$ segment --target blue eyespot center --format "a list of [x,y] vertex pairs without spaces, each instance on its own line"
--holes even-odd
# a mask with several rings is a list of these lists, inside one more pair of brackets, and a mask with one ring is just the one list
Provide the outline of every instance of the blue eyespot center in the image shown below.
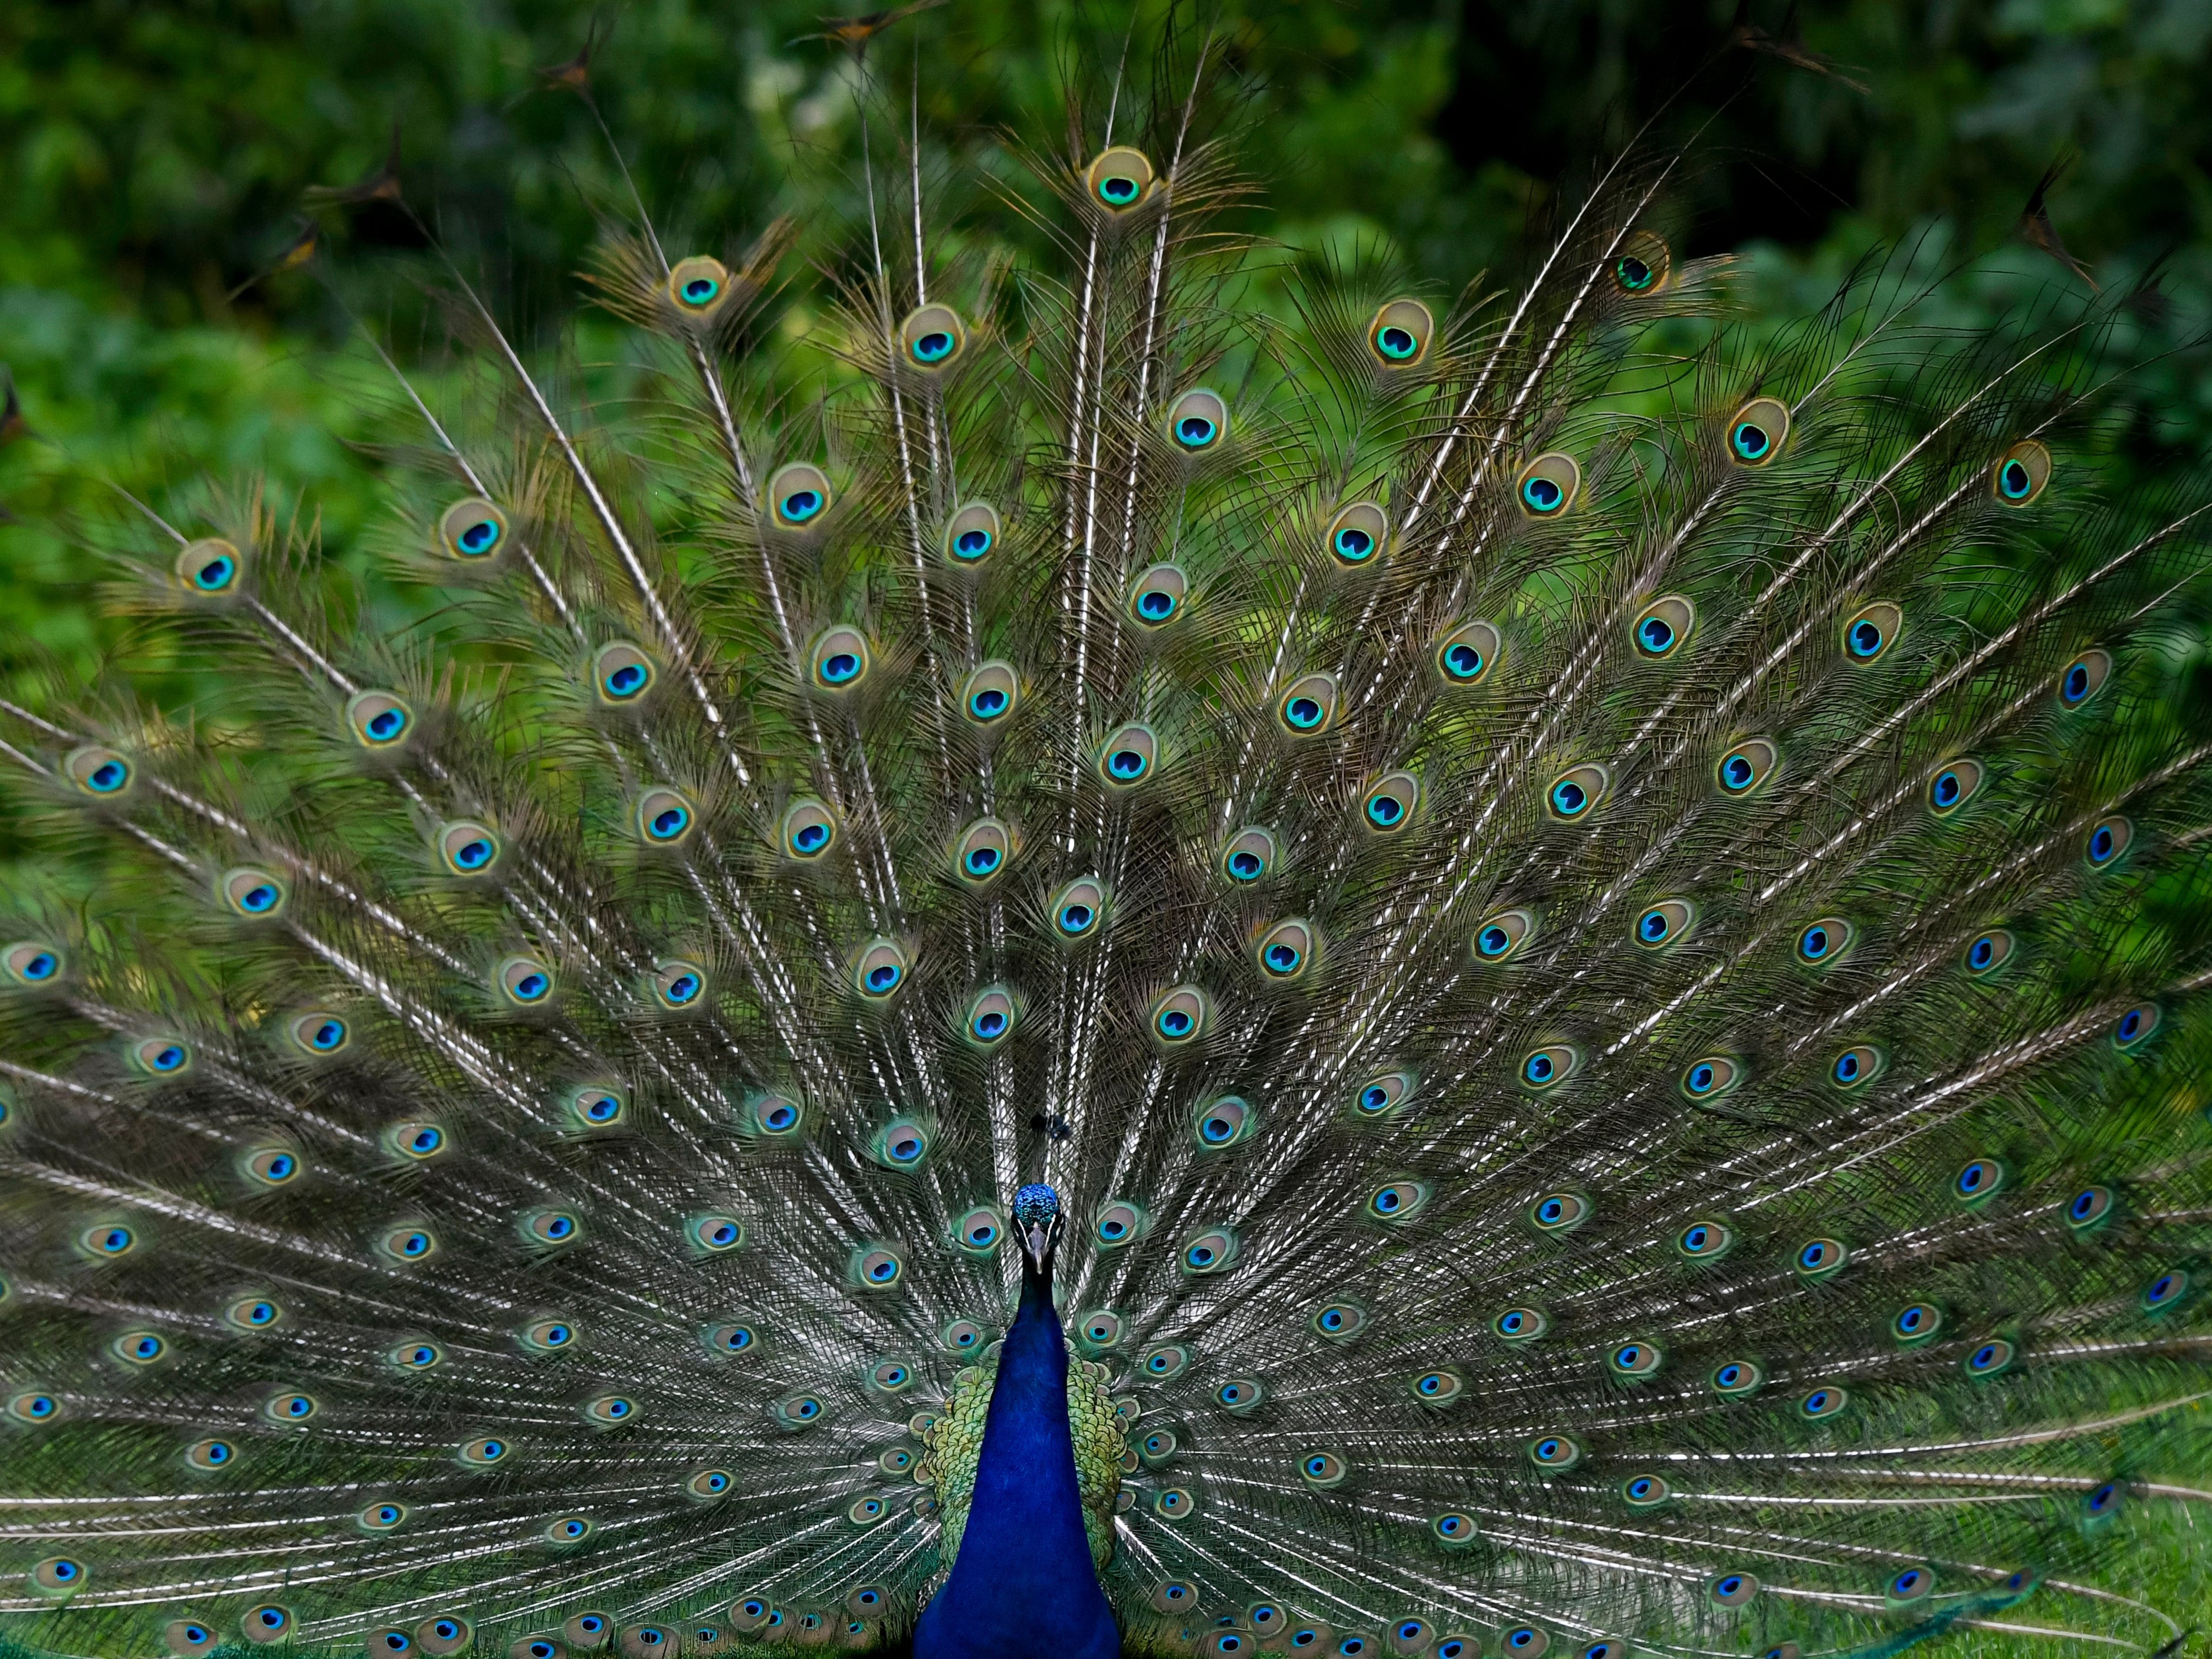
[[97,793],[112,793],[121,788],[129,779],[129,768],[118,760],[110,759],[100,763],[91,771],[87,779],[88,785]]
[[1146,757],[1136,749],[1126,748],[1115,750],[1109,757],[1108,770],[1118,780],[1133,781],[1141,776],[1147,766]]
[[970,709],[980,718],[987,720],[994,718],[1005,712],[1009,704],[1009,697],[1005,690],[994,687],[980,690],[971,696]]
[[460,552],[471,556],[480,556],[491,551],[500,538],[502,528],[495,520],[487,518],[478,520],[464,528],[456,539]]
[[1800,946],[1802,954],[1810,960],[1819,960],[1827,954],[1831,947],[1830,934],[1826,927],[1816,924],[1806,929],[1801,937]]
[[656,813],[650,821],[650,828],[655,838],[664,840],[673,838],[687,826],[690,817],[688,811],[679,806],[668,806]]
[[1194,1026],[1194,1020],[1191,1014],[1181,1008],[1172,1008],[1162,1012],[1157,1021],[1158,1026],[1163,1034],[1171,1037],[1187,1036]]
[[1235,878],[1243,882],[1256,879],[1264,869],[1264,862],[1258,854],[1250,850],[1240,850],[1231,854],[1228,861],[1229,872]]
[[1654,279],[1654,273],[1650,266],[1644,261],[1632,256],[1623,256],[1615,264],[1614,273],[1621,286],[1632,292],[1640,291],[1650,286]]
[[848,652],[836,652],[823,659],[821,670],[822,677],[828,684],[841,684],[848,682],[859,673],[860,661],[857,654]]
[[1334,540],[1334,547],[1338,556],[1350,562],[1363,562],[1370,556],[1374,550],[1374,538],[1367,532],[1353,526],[1346,526],[1338,531]]
[[1539,475],[1531,477],[1524,481],[1522,490],[1523,501],[1534,513],[1547,514],[1556,510],[1565,500],[1565,492],[1557,482],[1548,477]]
[[824,505],[821,492],[810,489],[802,489],[793,491],[783,498],[779,506],[780,514],[787,521],[796,524],[805,522],[817,514]]
[[868,970],[865,978],[870,990],[879,992],[888,991],[896,984],[900,976],[900,969],[895,963],[878,963]]
[[1121,174],[1111,174],[1099,180],[1097,188],[1100,198],[1113,206],[1125,206],[1134,201],[1139,194],[1140,186],[1134,179]]
[[980,528],[972,528],[961,532],[954,540],[954,550],[957,556],[970,561],[982,557],[990,549],[993,538],[989,532]]
[[1395,325],[1388,325],[1377,331],[1375,340],[1377,349],[1386,356],[1396,361],[1404,361],[1414,356],[1420,344],[1412,331]]
[[912,345],[913,355],[920,362],[927,364],[942,362],[953,350],[954,340],[951,332],[942,330],[933,330],[916,337]]
[[1176,596],[1164,590],[1155,588],[1146,590],[1139,596],[1137,607],[1140,615],[1151,621],[1164,621],[1172,615],[1176,605]]
[[998,867],[1003,857],[999,848],[986,846],[973,848],[964,857],[964,866],[969,873],[979,876],[989,874]]
[[1079,933],[1087,930],[1094,920],[1095,913],[1091,907],[1079,902],[1072,902],[1063,908],[1059,920],[1063,931],[1072,934]]
[[1709,1092],[1714,1085],[1717,1076],[1715,1069],[1709,1062],[1700,1062],[1692,1067],[1686,1079],[1688,1089],[1696,1095]]
[[1177,439],[1187,447],[1202,448],[1213,441],[1218,429],[1215,422],[1201,416],[1189,415],[1180,419],[1176,428]]
[[1853,624],[1849,633],[1849,645],[1853,654],[1861,658],[1869,658],[1879,653],[1883,642],[1883,635],[1879,627],[1870,620],[1862,619]]
[[1655,615],[1645,617],[1638,626],[1638,638],[1645,649],[1656,654],[1665,652],[1674,641],[1674,629],[1665,620]]
[[1445,652],[1444,662],[1448,672],[1456,678],[1462,680],[1472,679],[1480,673],[1485,665],[1481,653],[1473,647],[1463,642],[1453,645]]
[[1754,422],[1746,421],[1738,423],[1731,434],[1731,442],[1737,454],[1746,459],[1758,459],[1765,455],[1771,447],[1771,439],[1767,431]]
[[1724,786],[1734,792],[1741,792],[1747,787],[1755,781],[1756,774],[1753,763],[1743,755],[1732,755],[1723,763],[1722,779]]
[[2062,683],[2062,697],[2069,703],[2079,702],[2088,692],[2090,683],[2090,674],[2086,663],[2077,662],[2068,668]]
[[1302,696],[1291,699],[1285,706],[1285,714],[1291,724],[1302,730],[1310,729],[1318,725],[1323,715],[1322,705],[1315,698]]
[[218,556],[200,566],[193,574],[194,584],[203,591],[212,592],[219,591],[229,584],[234,574],[236,567],[233,560],[226,556]]
[[2027,466],[2019,459],[2007,460],[1999,471],[1999,488],[2007,499],[2015,501],[2023,499],[2029,494],[2033,485],[2032,477]]
[[1588,804],[1588,794],[1581,785],[1571,780],[1563,780],[1553,787],[1553,798],[1555,807],[1564,816],[1573,816],[1581,812]]

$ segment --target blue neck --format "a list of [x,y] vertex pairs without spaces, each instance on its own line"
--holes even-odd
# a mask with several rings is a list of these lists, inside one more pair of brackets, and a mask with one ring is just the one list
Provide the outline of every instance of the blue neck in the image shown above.
[[1023,1292],[1017,1316],[1005,1340],[986,1422],[972,1505],[953,1571],[919,1620],[915,1642],[915,1659],[1118,1659],[1118,1629],[1093,1569],[1084,1525],[1066,1404],[1067,1357],[1051,1293],[1050,1258],[1040,1273],[1025,1264]]

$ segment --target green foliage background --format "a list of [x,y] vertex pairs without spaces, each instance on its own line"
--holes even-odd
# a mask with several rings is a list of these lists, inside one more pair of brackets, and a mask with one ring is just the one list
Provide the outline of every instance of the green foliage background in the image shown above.
[[[340,562],[366,568],[365,533],[381,511],[361,346],[343,309],[312,270],[253,282],[303,227],[302,191],[371,173],[398,123],[405,194],[499,307],[542,339],[579,304],[578,271],[620,179],[586,109],[536,76],[599,33],[592,82],[645,199],[677,247],[722,248],[785,211],[802,216],[808,253],[826,258],[860,228],[859,78],[849,54],[807,35],[828,0],[15,0],[0,9],[0,360],[12,369],[33,435],[0,453],[0,681],[50,653],[75,673],[95,673],[125,626],[90,601],[87,557],[59,526],[112,514],[110,483],[154,495],[198,474],[268,473],[284,507],[304,501]],[[2021,207],[2048,163],[2072,157],[2048,204],[2059,233],[2107,292],[2124,293],[2155,270],[2161,296],[2118,311],[2114,349],[2151,367],[2112,408],[2107,467],[2123,480],[2202,464],[2212,435],[2212,373],[2198,345],[2212,325],[2212,4],[2206,0],[1828,0],[1752,5],[1747,21],[1831,62],[1831,73],[1732,46],[1735,0],[1226,0],[1220,10],[1278,239],[1304,246],[1379,240],[1449,293],[1486,269],[1510,277],[1552,191],[1649,119],[1662,140],[1697,143],[1678,204],[1692,252],[1747,249],[1754,317],[1785,318],[1817,305],[1871,246],[1912,240],[1983,264],[1945,297],[1947,321],[1984,323],[2027,291],[2081,280],[2013,237]],[[958,0],[901,26],[870,61],[901,99],[911,88],[951,169],[967,136],[1006,124],[1049,144],[1058,133],[1037,115],[1081,53],[1114,54],[1128,15],[1049,0]],[[317,213],[331,286],[426,375],[443,373],[443,333],[421,287],[435,265],[400,215],[325,208]],[[2212,1618],[2207,1550],[2183,1506],[2158,1504],[2135,1535],[2144,1590]],[[1977,1635],[1977,1647],[2048,1652],[2034,1638]]]

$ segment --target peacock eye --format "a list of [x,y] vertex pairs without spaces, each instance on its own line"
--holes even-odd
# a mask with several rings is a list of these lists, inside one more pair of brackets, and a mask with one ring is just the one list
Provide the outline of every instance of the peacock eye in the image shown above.
[[1226,432],[1229,416],[1225,403],[1212,392],[1201,388],[1184,392],[1170,405],[1167,428],[1176,447],[1187,453],[1196,455],[1215,447]]
[[1091,162],[1083,177],[1090,197],[1111,213],[1121,213],[1139,203],[1154,182],[1155,173],[1151,161],[1141,150],[1119,145],[1104,150]]
[[2014,445],[1999,458],[1992,469],[1991,485],[1995,499],[2006,507],[2025,507],[2039,497],[2050,480],[2053,461],[2049,449],[2038,441],[2027,440]]
[[1376,363],[1387,369],[1418,366],[1425,359],[1436,329],[1433,315],[1426,306],[1417,300],[1401,297],[1384,303],[1370,324],[1366,337]]
[[506,514],[495,504],[481,497],[468,497],[456,502],[446,509],[439,521],[439,540],[448,556],[465,563],[482,562],[495,555],[508,538],[509,528]]
[[949,307],[927,303],[905,317],[899,331],[901,348],[908,362],[917,368],[936,370],[944,368],[962,353],[968,339],[963,320]]
[[1002,661],[990,661],[981,665],[970,674],[961,692],[961,709],[967,718],[980,727],[998,725],[1013,712],[1020,696],[1020,684],[1012,665]]
[[731,274],[720,260],[707,256],[693,256],[678,261],[670,270],[665,289],[680,313],[697,317],[712,315],[732,290]]
[[1650,295],[1665,286],[1671,269],[1671,252],[1665,240],[1650,231],[1638,229],[1627,233],[1617,245],[1618,251],[1606,270],[1619,294],[1630,297]]
[[1500,654],[1503,637],[1492,623],[1478,621],[1463,624],[1446,634],[1435,647],[1434,659],[1440,674],[1447,685],[1466,687],[1478,684],[1487,675]]
[[1903,612],[1895,604],[1880,603],[1866,606],[1844,624],[1842,636],[1845,659],[1859,665],[1873,662],[1887,653],[1902,629]]
[[1662,660],[1674,656],[1689,636],[1695,622],[1695,611],[1690,600],[1681,595],[1668,595],[1652,600],[1631,628],[1632,642],[1638,655],[1650,660]]
[[1515,480],[1515,498],[1523,515],[1534,520],[1559,517],[1571,506],[1579,491],[1582,476],[1577,461],[1563,453],[1551,452],[1538,456],[1524,465]]
[[633,822],[641,839],[650,847],[670,848],[680,845],[688,838],[696,822],[696,812],[690,801],[674,789],[663,787],[647,789],[639,794],[633,810]]
[[775,526],[789,532],[810,529],[828,512],[834,496],[828,477],[819,469],[804,463],[791,463],[775,471],[765,487]]
[[1148,726],[1134,723],[1121,726],[1109,735],[1098,749],[1097,764],[1099,775],[1112,788],[1127,788],[1146,778],[1152,771],[1158,757],[1158,738]]
[[1187,573],[1177,563],[1164,562],[1149,566],[1139,573],[1131,584],[1127,611],[1132,620],[1146,630],[1158,629],[1183,614],[1191,584]]
[[1296,737],[1313,736],[1325,731],[1333,720],[1336,710],[1339,693],[1335,677],[1323,673],[1313,673],[1297,679],[1279,700],[1277,706],[1278,718],[1290,734]]
[[1727,448],[1729,459],[1739,466],[1753,469],[1765,465],[1778,454],[1790,431],[1790,419],[1787,407],[1774,398],[1760,398],[1746,404],[1727,423]]
[[1733,798],[1749,794],[1770,778],[1779,761],[1779,750],[1769,740],[1756,738],[1741,743],[1729,751],[1716,763],[1715,778],[1723,793]]

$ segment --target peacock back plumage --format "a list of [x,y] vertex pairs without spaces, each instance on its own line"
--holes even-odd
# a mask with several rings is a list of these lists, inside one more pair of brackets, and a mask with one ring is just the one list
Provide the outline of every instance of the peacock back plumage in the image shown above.
[[391,366],[392,564],[428,596],[422,623],[387,634],[255,485],[200,486],[137,505],[108,598],[147,617],[146,658],[219,673],[220,697],[166,708],[120,674],[3,712],[15,811],[46,856],[12,896],[0,1007],[0,1636],[31,1653],[668,1654],[896,1647],[960,1653],[1711,1654],[1881,1654],[1950,1630],[2033,1628],[2155,1647],[2172,1628],[2112,1576],[2112,1540],[2193,1490],[2205,1395],[2207,745],[2178,675],[2206,561],[2202,494],[2108,498],[2092,460],[2114,381],[2102,310],[2052,299],[1992,337],[1945,331],[1896,265],[1862,272],[1824,311],[1778,333],[1730,321],[1728,260],[1685,258],[1663,234],[1672,162],[1624,160],[1573,206],[1518,292],[1425,293],[1380,258],[1291,260],[1250,241],[1200,49],[1153,100],[1111,83],[1005,201],[1048,251],[1024,261],[935,201],[907,146],[854,262],[805,285],[781,228],[720,256],[665,248],[641,215],[592,272],[633,348],[619,386],[520,345],[458,277],[450,314],[484,372],[434,395]]

